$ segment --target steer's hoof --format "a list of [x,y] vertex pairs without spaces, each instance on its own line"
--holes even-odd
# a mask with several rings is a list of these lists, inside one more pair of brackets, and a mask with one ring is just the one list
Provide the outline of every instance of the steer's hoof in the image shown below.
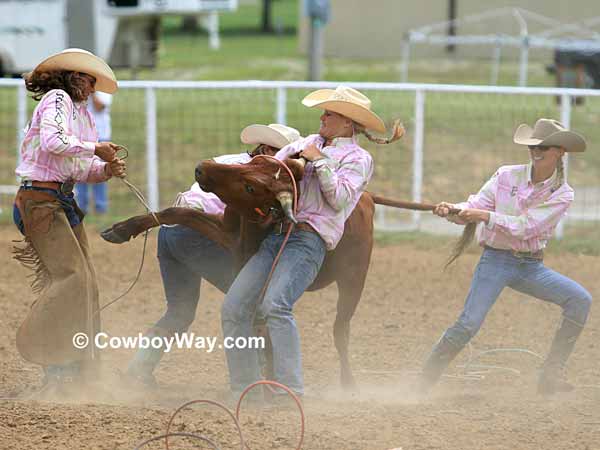
[[112,227],[105,230],[100,233],[101,237],[106,241],[117,244],[121,244],[126,242],[130,240],[131,236],[123,236],[116,232],[114,228]]

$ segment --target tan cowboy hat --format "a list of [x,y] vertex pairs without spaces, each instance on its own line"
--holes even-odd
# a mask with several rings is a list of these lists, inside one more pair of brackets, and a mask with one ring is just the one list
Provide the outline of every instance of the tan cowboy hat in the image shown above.
[[275,148],[280,149],[293,142],[301,138],[299,131],[291,127],[279,124],[269,124],[268,126],[259,124],[252,124],[243,129],[240,136],[241,140],[244,144],[252,144],[254,145],[265,144]]
[[88,51],[77,48],[70,48],[62,51],[47,58],[35,67],[34,72],[39,72],[61,70],[65,70],[86,73],[96,78],[95,89],[110,94],[114,93],[118,88],[116,78],[112,70],[105,61]]
[[584,138],[577,133],[568,130],[558,121],[551,119],[540,118],[535,124],[533,130],[528,124],[521,124],[516,131],[513,139],[515,143],[523,145],[533,145],[561,147],[570,152],[583,152],[586,148],[586,142]]
[[386,128],[383,120],[374,113],[371,109],[371,101],[362,93],[352,88],[343,85],[338,87],[334,90],[330,89],[323,89],[315,91],[307,95],[301,102],[308,107],[314,107],[335,112],[344,116],[368,128],[381,133],[386,133]]

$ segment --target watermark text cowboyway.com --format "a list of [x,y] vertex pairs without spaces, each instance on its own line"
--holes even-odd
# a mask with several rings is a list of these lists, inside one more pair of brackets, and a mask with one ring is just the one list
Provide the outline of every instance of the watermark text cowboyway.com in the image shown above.
[[[111,336],[104,332],[99,332],[93,338],[93,345],[99,349],[145,349],[149,348],[162,349],[164,353],[168,353],[173,349],[202,350],[208,353],[212,353],[216,349],[265,349],[265,341],[264,337],[251,336],[252,337],[228,337],[224,338],[222,343],[219,343],[219,338],[212,336],[198,336],[193,333],[176,333],[171,336],[155,336],[149,337],[139,333],[134,336]],[[76,333],[73,337],[72,341],[75,348],[84,349],[90,345],[90,339],[88,335],[84,333]]]

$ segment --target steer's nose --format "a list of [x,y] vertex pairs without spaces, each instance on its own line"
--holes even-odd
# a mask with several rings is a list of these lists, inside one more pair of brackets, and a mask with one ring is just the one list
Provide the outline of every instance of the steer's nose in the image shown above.
[[195,169],[195,177],[196,181],[200,181],[199,180],[202,175],[201,165],[199,164]]

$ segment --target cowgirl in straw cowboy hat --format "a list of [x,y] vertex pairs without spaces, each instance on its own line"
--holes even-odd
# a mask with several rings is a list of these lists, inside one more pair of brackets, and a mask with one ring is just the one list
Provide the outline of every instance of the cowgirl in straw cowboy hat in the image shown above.
[[[385,132],[385,124],[370,108],[371,102],[365,95],[349,87],[341,86],[334,90],[327,89],[315,91],[304,98],[303,105],[323,109],[319,132],[284,147],[275,156],[281,160],[298,154],[308,161],[299,187],[300,195],[296,217],[298,221],[284,249],[265,294],[259,312],[266,321],[266,326],[272,343],[274,379],[301,395],[304,391],[299,336],[292,311],[296,302],[318,274],[327,250],[333,250],[341,238],[346,220],[356,205],[372,175],[373,163],[370,154],[359,146],[358,135],[362,133],[372,140],[383,143],[398,139],[403,133],[398,123],[390,140],[375,138],[367,130]],[[223,336],[231,338],[248,337],[253,333],[252,321],[261,290],[285,235],[272,231],[263,241],[260,248],[240,272],[227,293],[222,309]],[[258,355],[255,349],[226,349],[231,389],[235,394],[260,378]]]
[[40,293],[17,333],[16,347],[24,358],[45,367],[46,381],[62,386],[76,378],[96,357],[93,346],[79,350],[73,346],[73,336],[79,332],[86,333],[91,340],[100,326],[98,314],[98,287],[80,211],[74,199],[72,190],[74,182],[103,182],[114,176],[125,176],[125,163],[116,158],[115,145],[109,142],[98,143],[95,125],[86,108],[86,100],[96,89],[109,93],[117,91],[117,82],[111,69],[104,61],[91,53],[80,49],[67,49],[44,60],[31,72],[24,75],[26,88],[33,93],[33,98],[38,101],[21,147],[21,162],[15,170],[21,181],[14,205],[14,221],[24,237],[25,248],[15,248],[17,259],[35,270],[34,291]]
[[[227,291],[233,280],[233,259],[230,252],[201,234],[183,225],[161,226],[158,236],[158,257],[167,305],[167,309],[163,316],[147,331],[146,336],[172,336],[176,333],[185,333],[193,322],[200,295],[200,283],[205,279],[223,292]],[[244,128],[240,136],[242,143],[254,146],[252,151],[238,154],[224,155],[214,158],[218,162],[229,164],[241,164],[249,162],[256,155],[273,155],[280,149],[301,138],[300,133],[296,129],[278,124],[263,125],[253,124]],[[150,348],[138,350],[127,369],[127,376],[148,386],[156,385],[153,373],[163,354],[163,349]],[[211,214],[223,214],[226,206],[215,194],[205,192],[199,187],[198,183],[194,183],[188,191],[179,194],[174,206],[178,206],[198,209]]]
[[[538,393],[545,395],[572,390],[573,386],[565,380],[564,375],[567,360],[586,321],[591,304],[591,295],[578,283],[544,266],[543,251],[557,224],[566,213],[574,197],[574,190],[565,182],[562,156],[567,152],[583,152],[587,146],[584,138],[575,132],[569,131],[557,120],[539,119],[533,128],[524,124],[519,126],[514,135],[514,143],[528,146],[531,160],[527,165],[502,166],[476,195],[471,195],[466,202],[454,204],[443,202],[436,206],[434,213],[455,223],[465,225],[473,229],[479,222],[478,239],[484,250],[474,275],[464,308],[456,323],[447,330],[435,346],[424,366],[421,382],[421,391],[426,392],[436,383],[445,368],[477,332],[504,287],[508,287],[542,300],[559,305],[563,311],[562,320],[542,368],[538,384]],[[461,209],[457,215],[448,214],[451,208]]]

